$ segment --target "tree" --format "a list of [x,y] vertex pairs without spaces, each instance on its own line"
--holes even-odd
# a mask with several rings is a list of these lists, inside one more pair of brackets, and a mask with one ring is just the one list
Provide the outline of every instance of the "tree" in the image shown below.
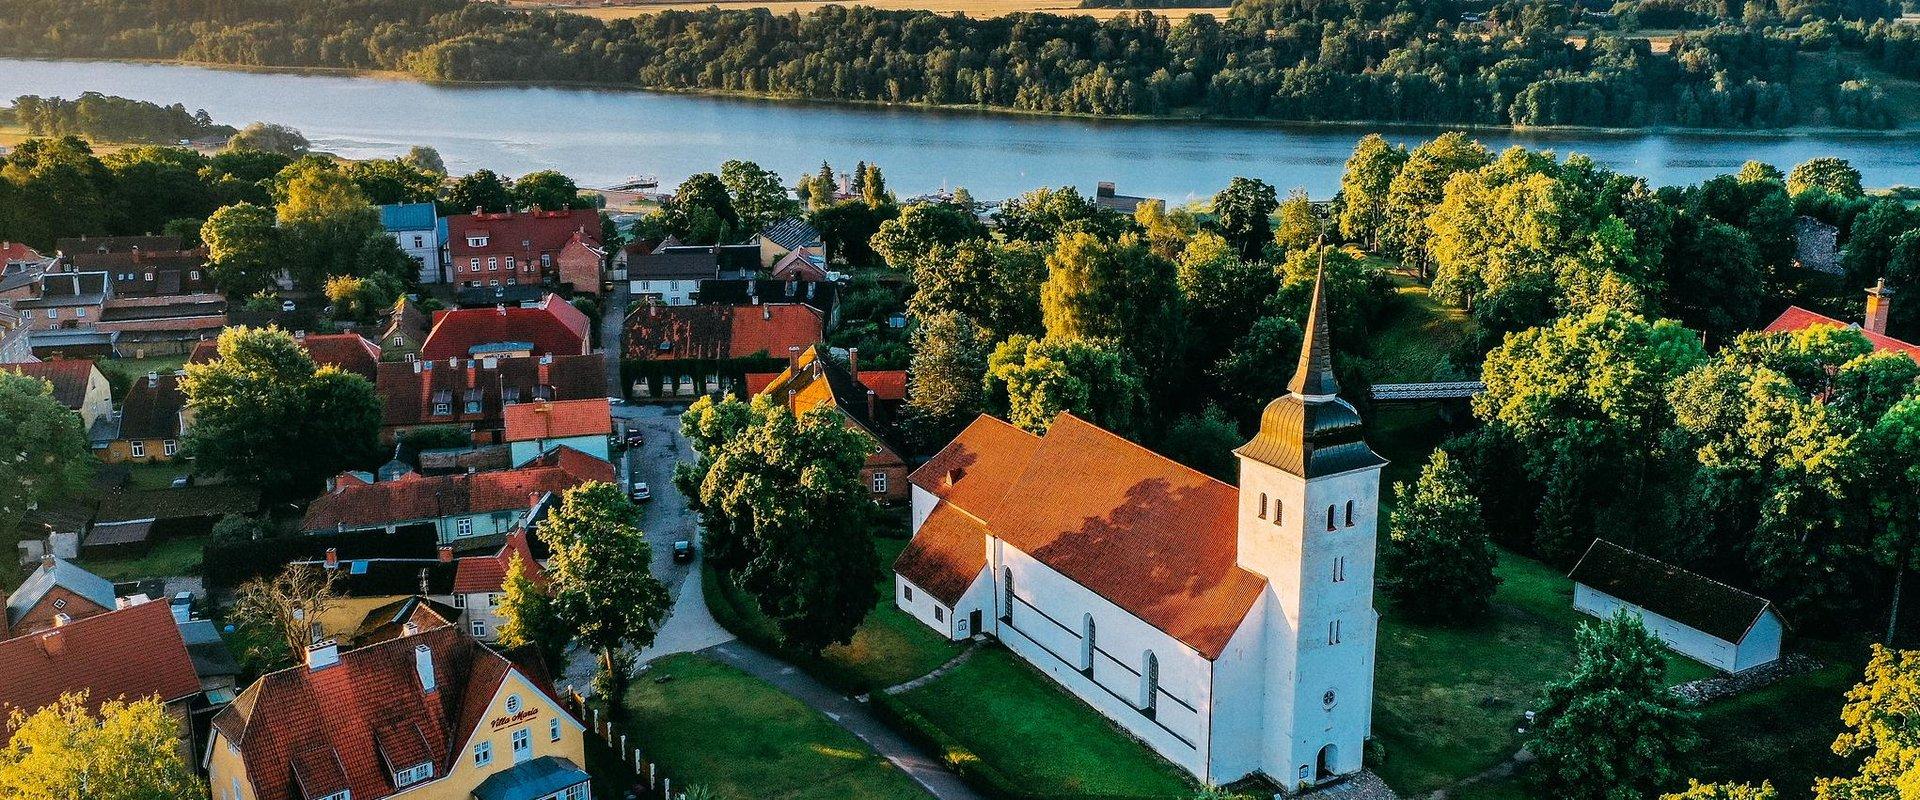
[[1047,261],[1049,277],[1041,290],[1042,321],[1048,338],[1112,341],[1150,382],[1163,377],[1180,350],[1181,318],[1174,265],[1149,250],[1137,235],[1127,234],[1116,240],[1098,238],[1086,232],[1062,235]]
[[[1874,420],[1862,438],[1863,460],[1872,472],[1862,484],[1868,487],[1869,505],[1877,535],[1871,545],[1875,560],[1895,572],[1886,639],[1890,643],[1897,629],[1906,573],[1920,566],[1920,520],[1920,390],[1916,388],[1909,368],[1904,382],[1905,398]],[[1898,353],[1880,353],[1891,358],[1909,361],[1903,366],[1911,368],[1911,361]]]
[[311,144],[300,132],[288,126],[273,123],[253,122],[235,134],[227,141],[226,150],[243,151],[249,150],[291,156],[305,155],[309,150]]
[[898,216],[882,223],[871,240],[871,247],[889,266],[913,271],[921,260],[939,246],[954,246],[966,241],[986,238],[988,232],[971,211],[948,203],[918,202],[902,207]]
[[275,286],[280,266],[280,239],[273,210],[248,203],[224,206],[215,211],[201,228],[200,236],[208,248],[209,271],[216,284],[229,298],[244,297]]
[[541,653],[546,664],[555,668],[564,663],[565,652],[575,635],[570,622],[561,615],[545,581],[536,579],[528,574],[527,565],[516,551],[510,556],[507,571],[502,583],[502,596],[497,612],[503,620],[497,631],[498,642],[505,648],[534,647]]
[[1190,241],[1199,233],[1198,222],[1190,211],[1183,209],[1168,210],[1164,200],[1149,199],[1140,203],[1135,209],[1134,222],[1142,231],[1146,241],[1157,255],[1175,261],[1180,261]]
[[557,171],[543,170],[524,175],[512,182],[511,193],[516,205],[523,208],[550,210],[561,210],[590,207],[580,195],[580,190],[573,179]]
[[36,505],[64,497],[83,488],[91,474],[86,437],[77,416],[52,397],[51,383],[0,367],[0,451],[10,455],[0,461],[0,536],[8,540],[25,513]]
[[1477,169],[1491,162],[1491,156],[1483,146],[1458,132],[1448,132],[1413,149],[1405,163],[1389,184],[1381,236],[1383,249],[1405,263],[1417,266],[1424,277],[1429,264],[1427,241],[1430,235],[1426,217],[1441,202],[1447,184],[1455,174]]
[[304,285],[318,288],[328,276],[352,274],[357,258],[369,237],[383,234],[377,212],[349,175],[339,169],[309,166],[297,161],[275,179],[285,179],[284,195],[276,207],[276,214],[284,241],[295,254],[292,271],[296,280]]
[[993,215],[998,231],[1007,239],[1034,242],[1051,242],[1062,233],[1085,232],[1104,238],[1114,238],[1134,228],[1132,221],[1082,195],[1073,187],[1048,188],[1042,187],[1003,202]]
[[559,508],[551,513],[541,532],[553,549],[547,572],[555,611],[586,644],[600,653],[602,670],[616,688],[623,685],[625,677],[617,667],[615,652],[629,647],[642,649],[651,644],[671,602],[666,588],[650,573],[651,547],[634,522],[638,512],[614,484],[590,481],[565,491]]
[[1880,199],[1872,202],[1863,213],[1854,218],[1842,257],[1842,263],[1848,280],[1858,286],[1870,285],[1877,279],[1884,276],[1893,257],[1893,250],[1898,240],[1907,233],[1920,229],[1920,212],[1909,210],[1903,201],[1892,199]]
[[143,232],[158,230],[170,220],[182,217],[205,217],[217,207],[213,193],[200,173],[206,166],[207,159],[193,150],[177,147],[146,146],[129,148],[108,154],[101,159],[104,166],[111,171],[114,183],[113,198],[120,207],[118,215],[123,229]]
[[1290,192],[1287,199],[1278,206],[1279,224],[1275,231],[1273,241],[1283,254],[1307,248],[1322,240],[1327,227],[1304,190],[1297,189]]
[[1795,166],[1787,175],[1786,187],[1789,194],[1797,196],[1809,188],[1819,189],[1844,198],[1857,198],[1864,195],[1861,174],[1845,159],[1833,157],[1817,157]]
[[873,265],[878,259],[871,243],[881,226],[900,212],[892,205],[874,206],[858,199],[840,201],[815,211],[810,222],[821,234],[827,258],[856,266]]
[[272,577],[256,577],[242,584],[236,591],[231,617],[239,627],[258,632],[260,636],[251,638],[247,655],[258,664],[278,665],[298,656],[314,641],[319,617],[335,604],[336,596],[334,586],[340,572],[311,564],[288,564]]
[[894,205],[895,201],[891,193],[885,187],[884,179],[877,164],[866,164],[862,172],[858,187],[863,200],[870,206],[877,207],[884,205]]
[[70,136],[57,139],[30,139],[17,144],[0,163],[0,238],[28,243],[43,250],[51,250],[58,238],[91,234],[110,229],[113,215],[113,176],[82,139]]
[[1144,391],[1140,379],[1128,370],[1113,344],[1094,340],[1048,337],[1037,340],[1025,335],[1016,335],[999,344],[989,358],[986,381],[988,408],[1013,424],[1037,435],[1043,435],[1058,414],[1069,411],[1109,430],[1126,435],[1135,431],[1144,411]]
[[1213,197],[1213,211],[1220,234],[1237,249],[1242,258],[1251,260],[1260,258],[1266,245],[1273,237],[1270,218],[1278,204],[1276,191],[1273,186],[1257,179],[1235,177],[1230,180],[1229,185]]
[[1711,340],[1723,340],[1751,327],[1759,313],[1765,287],[1765,276],[1754,241],[1741,229],[1709,219],[1700,221],[1682,214],[1676,222],[1673,254],[1669,256],[1668,297],[1674,314],[1689,326],[1706,332]]
[[369,159],[350,163],[344,167],[344,172],[360,189],[369,202],[381,205],[403,203],[430,202],[434,200],[443,174],[431,172],[404,160]]
[[1759,785],[1723,783],[1715,784],[1703,784],[1695,780],[1689,780],[1689,786],[1686,791],[1662,795],[1661,800],[1777,800],[1777,794],[1770,782],[1764,781]]
[[1225,409],[1242,424],[1252,424],[1270,400],[1285,394],[1291,371],[1285,366],[1297,363],[1304,336],[1301,324],[1286,316],[1267,316],[1256,320],[1210,368],[1209,374],[1220,387],[1218,395]]
[[913,349],[907,405],[910,430],[916,440],[931,448],[940,446],[985,407],[984,380],[991,343],[990,337],[968,318],[951,310],[920,317],[913,333]]
[[1696,716],[1665,685],[1666,661],[1659,644],[1635,615],[1623,608],[1611,618],[1581,625],[1576,634],[1574,668],[1565,678],[1548,684],[1529,748],[1537,758],[1533,771],[1543,794],[1573,800],[1641,800],[1680,780],[1684,758],[1697,742],[1694,726]]
[[1160,449],[1168,457],[1220,480],[1231,483],[1237,479],[1238,461],[1232,451],[1245,440],[1234,420],[1216,404],[1208,403],[1199,414],[1182,414],[1169,428]]
[[1497,558],[1476,498],[1465,474],[1451,463],[1445,450],[1435,450],[1414,485],[1395,484],[1390,536],[1381,554],[1381,588],[1401,612],[1417,619],[1463,625],[1484,615],[1501,580],[1494,574]]
[[1370,249],[1378,249],[1387,215],[1388,195],[1394,178],[1408,160],[1408,151],[1403,147],[1391,144],[1378,134],[1369,134],[1360,140],[1346,163],[1339,194],[1341,201],[1337,222],[1340,236]]
[[1848,691],[1840,720],[1849,728],[1837,737],[1831,749],[1841,756],[1862,758],[1854,776],[1817,779],[1814,789],[1816,800],[1862,800],[1901,797],[1909,792],[1914,778],[1913,765],[1920,752],[1920,727],[1915,724],[1915,709],[1920,706],[1920,651],[1896,650],[1875,644],[1861,682]]
[[800,204],[790,196],[777,173],[762,168],[752,161],[728,160],[722,164],[719,176],[740,219],[742,232],[761,232],[780,220],[797,216],[801,213]]
[[64,800],[71,797],[92,800],[196,800],[207,796],[207,788],[181,752],[180,721],[155,698],[106,700],[91,712],[87,694],[63,694],[56,704],[35,710],[13,708],[5,726],[13,735],[0,754],[0,795],[25,800]]
[[689,244],[714,244],[733,241],[741,229],[741,220],[724,183],[714,173],[698,173],[687,178],[679,186],[672,197],[663,202],[662,214],[669,231]]
[[509,182],[490,170],[482,169],[456,179],[448,186],[444,206],[447,214],[470,214],[476,212],[504,212],[514,209],[515,201]]
[[914,260],[912,275],[915,291],[909,301],[909,310],[921,320],[946,312],[958,313],[995,336],[1040,332],[1039,301],[1041,286],[1047,277],[1046,259],[1052,248],[1028,241],[994,242],[984,239],[969,239],[953,245],[934,245],[923,258]]
[[447,176],[448,172],[440,153],[434,147],[419,145],[410,147],[407,153],[400,157],[399,161],[421,170],[443,178]]
[[279,329],[239,327],[225,329],[217,341],[217,357],[210,362],[188,365],[181,387],[196,415],[184,446],[196,472],[256,484],[271,498],[309,497],[326,478],[345,468],[370,466],[381,456],[377,436],[381,415],[379,398],[366,378],[331,367],[318,367],[292,336]]

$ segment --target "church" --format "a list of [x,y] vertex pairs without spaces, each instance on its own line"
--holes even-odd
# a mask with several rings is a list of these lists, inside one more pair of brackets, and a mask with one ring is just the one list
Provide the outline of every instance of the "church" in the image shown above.
[[1238,488],[1167,459],[1073,415],[1061,414],[1040,437],[984,415],[911,476],[913,538],[894,565],[896,605],[952,640],[985,633],[1170,760],[1202,780],[1221,785],[1259,774],[1292,791],[1359,772],[1371,721],[1377,614],[1372,605],[1381,458],[1364,442],[1359,414],[1341,397],[1332,369],[1324,288],[1316,284],[1301,358],[1287,394],[1265,407],[1257,435],[1238,449]]

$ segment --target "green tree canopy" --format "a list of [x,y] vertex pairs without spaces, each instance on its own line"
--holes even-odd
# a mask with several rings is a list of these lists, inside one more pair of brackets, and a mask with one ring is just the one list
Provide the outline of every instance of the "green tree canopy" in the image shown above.
[[722,164],[719,176],[739,217],[742,233],[756,233],[783,219],[797,216],[801,213],[800,204],[790,196],[779,175],[750,161],[728,160]]
[[196,800],[207,796],[207,787],[187,761],[180,738],[180,721],[155,698],[107,700],[92,712],[85,694],[66,694],[54,705],[32,711],[14,708],[6,726],[13,736],[0,753],[0,795],[28,800],[83,798],[87,800]]
[[1529,748],[1537,758],[1532,770],[1544,795],[1579,800],[1640,800],[1680,781],[1686,757],[1699,740],[1694,730],[1696,716],[1665,685],[1666,660],[1660,645],[1636,616],[1623,609],[1610,618],[1581,625],[1575,636],[1575,664],[1569,675],[1548,685],[1535,721],[1535,731]]
[[307,153],[311,145],[304,135],[291,127],[275,123],[255,122],[243,128],[229,139],[226,145],[227,150],[242,151],[250,150],[290,156],[299,156]]
[[19,371],[0,368],[0,452],[10,453],[10,458],[0,459],[0,535],[6,542],[30,507],[66,496],[83,488],[92,472],[86,436],[76,415],[52,397],[52,387],[46,380],[23,376]]
[[1401,612],[1413,618],[1461,625],[1478,619],[1487,611],[1500,580],[1494,573],[1497,560],[1478,502],[1464,473],[1450,462],[1446,450],[1435,450],[1414,484],[1396,483],[1389,537],[1380,557],[1381,588]]
[[601,654],[601,670],[609,677],[608,686],[624,686],[616,652],[629,647],[641,650],[652,643],[671,603],[667,590],[651,572],[651,549],[644,534],[636,525],[637,511],[617,485],[592,480],[565,491],[559,507],[550,514],[541,531],[553,550],[546,573],[550,582],[553,611],[586,643]]
[[509,181],[490,170],[482,169],[456,179],[448,186],[445,201],[445,211],[449,214],[470,214],[478,210],[484,212],[502,212],[514,209],[515,200]]
[[578,209],[591,207],[589,202],[581,196],[579,188],[573,179],[559,172],[551,170],[541,170],[524,175],[512,182],[511,193],[516,205],[523,208],[550,210]]
[[1861,174],[1845,159],[1833,157],[1817,157],[1795,166],[1786,176],[1786,187],[1789,194],[1798,195],[1808,189],[1819,189],[1845,198],[1857,198],[1864,194]]
[[280,235],[271,209],[246,202],[217,209],[201,228],[200,235],[208,249],[209,270],[214,281],[230,298],[244,297],[274,287],[280,267]]
[[1014,335],[998,345],[989,358],[986,379],[988,409],[1029,432],[1043,435],[1058,414],[1069,411],[1109,430],[1126,435],[1134,434],[1144,414],[1145,396],[1140,379],[1129,370],[1111,343],[1083,339],[1046,337],[1038,340],[1025,335]]
[[1251,260],[1260,258],[1265,247],[1273,238],[1271,216],[1278,205],[1277,194],[1273,186],[1257,179],[1233,177],[1226,188],[1213,197],[1213,211],[1220,234],[1239,251],[1240,257]]

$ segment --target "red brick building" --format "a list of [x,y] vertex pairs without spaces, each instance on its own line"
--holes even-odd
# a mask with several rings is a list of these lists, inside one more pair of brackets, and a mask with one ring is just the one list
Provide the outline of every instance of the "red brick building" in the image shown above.
[[876,502],[891,503],[904,501],[909,497],[908,468],[903,449],[895,443],[897,409],[904,399],[905,371],[861,371],[858,367],[858,351],[850,351],[849,366],[844,366],[830,357],[824,345],[814,345],[795,354],[786,370],[776,374],[750,373],[745,377],[751,394],[766,394],[798,416],[823,407],[836,410],[846,424],[868,436],[874,447],[862,469],[862,482]]
[[597,211],[589,209],[468,214],[449,217],[449,249],[454,284],[470,287],[527,285],[533,284],[570,285],[575,292],[596,295],[601,291],[601,267],[606,257],[600,242],[601,223]]

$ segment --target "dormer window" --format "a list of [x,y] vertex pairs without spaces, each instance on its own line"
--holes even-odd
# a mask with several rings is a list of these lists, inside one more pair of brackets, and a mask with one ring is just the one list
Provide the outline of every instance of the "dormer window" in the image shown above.
[[315,799],[316,800],[352,800],[352,794],[350,789],[338,792]]
[[396,788],[403,788],[433,778],[433,762],[424,762],[394,773],[394,784]]
[[432,412],[434,416],[446,416],[452,413],[451,408],[452,394],[450,390],[435,390],[432,396],[433,407]]
[[471,235],[467,237],[467,245],[470,247],[486,247],[489,242],[489,236],[484,235]]
[[470,389],[465,391],[463,401],[465,413],[474,414],[481,412],[482,392],[478,389]]
[[506,404],[512,404],[520,402],[521,396],[521,391],[520,387],[504,387],[502,390],[502,401]]
[[534,386],[532,390],[533,397],[538,400],[547,400],[549,401],[554,399],[554,388],[550,385],[543,384]]

